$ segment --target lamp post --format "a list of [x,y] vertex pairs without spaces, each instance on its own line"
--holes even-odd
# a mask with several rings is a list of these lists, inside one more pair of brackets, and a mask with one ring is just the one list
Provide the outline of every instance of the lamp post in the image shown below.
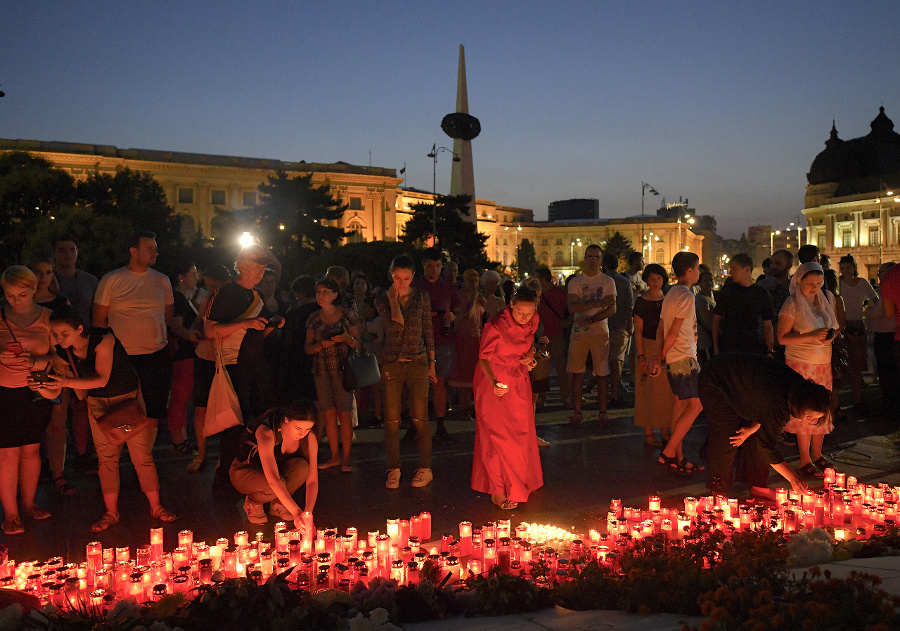
[[570,266],[574,268],[574,247],[577,242],[579,248],[581,245],[581,241],[579,237],[578,239],[574,239],[570,240]]
[[[681,225],[682,223],[682,218],[680,212],[677,219],[678,227],[679,247],[679,251],[684,251],[690,248],[683,246],[682,231]],[[684,223],[689,224],[695,223],[695,219],[689,214],[684,214]],[[684,228],[689,230],[689,227]]]
[[644,201],[645,193],[648,189],[653,196],[658,196],[659,192],[651,185],[642,181],[641,204],[641,251],[643,255],[644,235]]
[[[519,235],[518,233],[522,231],[521,227],[517,222],[516,226],[516,230],[514,231],[515,237],[515,251],[516,278],[518,280],[521,274],[519,267],[519,262],[518,239]],[[508,231],[510,228],[510,226],[505,226],[503,230]]]
[[435,142],[432,148],[431,152],[426,156],[433,159],[433,189],[432,232],[433,243],[434,247],[437,247],[437,233],[436,228],[437,220],[436,197],[436,167],[438,152],[445,151],[451,153],[454,162],[459,162],[460,158],[450,149],[445,147],[437,147]]
[[774,252],[774,236],[776,235],[780,235],[782,231],[778,230],[774,230],[776,231],[770,231],[770,256],[775,253]]

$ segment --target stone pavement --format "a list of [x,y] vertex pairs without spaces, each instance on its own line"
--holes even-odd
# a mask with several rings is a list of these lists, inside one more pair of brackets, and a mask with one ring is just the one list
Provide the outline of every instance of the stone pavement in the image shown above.
[[[633,409],[610,410],[610,423],[601,427],[596,421],[596,404],[585,406],[585,422],[578,428],[568,427],[570,412],[555,403],[537,417],[538,434],[552,443],[541,451],[545,486],[514,511],[501,511],[491,504],[489,497],[469,489],[474,428],[472,421],[447,420],[453,443],[435,443],[433,460],[434,482],[421,490],[409,487],[416,465],[415,445],[403,446],[403,478],[398,491],[383,488],[386,465],[382,429],[357,429],[352,458],[355,469],[351,474],[334,469],[321,472],[319,497],[314,514],[317,526],[342,530],[354,525],[361,532],[384,530],[387,518],[408,518],[425,510],[432,514],[434,539],[445,533],[458,533],[458,523],[465,520],[476,524],[507,517],[514,526],[523,521],[550,524],[585,534],[592,528],[603,531],[610,499],[621,499],[625,505],[646,507],[648,495],[660,495],[666,507],[683,506],[683,497],[707,494],[702,474],[686,479],[671,474],[655,462],[658,451],[644,447],[641,428],[633,427]],[[103,512],[98,480],[95,476],[69,476],[80,492],[71,498],[56,495],[47,481],[40,485],[37,502],[55,515],[44,522],[25,521],[26,533],[10,537],[0,534],[0,538],[16,561],[63,556],[70,561],[84,560],[86,543],[97,540],[107,547],[135,547],[149,542],[149,528],[159,525],[152,518],[126,454],[122,457],[121,522],[104,533],[92,534],[88,528]],[[241,509],[241,496],[214,497],[211,491],[214,456],[197,475],[184,470],[193,457],[173,454],[166,435],[161,431],[154,453],[159,471],[163,504],[181,516],[178,522],[165,526],[165,549],[175,548],[179,529],[192,529],[196,540],[213,541],[241,530],[262,531],[271,539],[273,520],[261,528],[248,523]],[[826,451],[840,469],[864,482],[900,483],[900,453],[875,422],[849,420],[839,423],[826,442]],[[510,618],[506,623],[501,619],[457,621],[468,629],[532,628],[587,629],[615,628],[658,629],[680,628],[680,617],[626,617],[616,612],[571,613],[551,611]],[[702,415],[684,442],[687,457],[695,461],[706,432]],[[878,559],[883,564],[875,568],[893,589],[900,589],[900,564]],[[453,620],[429,625],[429,629],[455,629]],[[795,460],[795,447],[783,448],[790,462]],[[781,487],[780,477],[773,472],[769,484]],[[329,451],[322,445],[323,460]]]

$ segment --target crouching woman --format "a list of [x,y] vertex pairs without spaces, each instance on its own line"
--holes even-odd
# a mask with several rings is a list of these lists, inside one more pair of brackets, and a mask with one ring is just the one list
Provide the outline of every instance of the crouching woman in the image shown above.
[[[229,472],[231,483],[238,492],[246,495],[244,509],[250,522],[257,524],[266,523],[267,519],[264,504],[270,503],[269,512],[280,520],[291,521],[307,538],[315,532],[312,515],[318,493],[317,440],[312,430],[316,420],[316,409],[310,401],[295,401],[287,408],[272,408],[256,419],[243,434],[238,456],[233,461]],[[293,494],[305,484],[305,505],[302,510],[293,498]]]

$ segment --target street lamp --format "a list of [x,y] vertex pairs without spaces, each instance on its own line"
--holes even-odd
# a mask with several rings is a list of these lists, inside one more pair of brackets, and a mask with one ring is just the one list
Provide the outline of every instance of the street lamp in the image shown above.
[[[679,251],[685,251],[690,248],[683,245],[681,224],[682,224],[682,218],[680,213],[677,219],[678,227],[679,247]],[[684,223],[689,224],[695,224],[695,219],[689,214],[684,214]],[[685,228],[689,231],[689,226]]]
[[451,153],[454,162],[460,162],[460,158],[451,149],[444,147],[437,147],[435,142],[432,148],[431,152],[426,156],[433,159],[433,190],[432,231],[433,245],[437,248],[437,235],[436,228],[437,220],[436,197],[436,167],[438,152],[445,151]]
[[782,231],[778,230],[774,230],[776,231],[770,231],[770,256],[774,254],[774,236],[776,235],[780,235]]
[[[517,223],[516,226],[516,230],[514,231],[515,237],[515,257],[516,273],[517,281],[520,277],[519,260],[518,239],[519,235],[518,233],[522,231],[522,227]],[[505,232],[511,228],[508,225],[504,227]]]
[[580,238],[577,239],[572,239],[570,242],[570,266],[574,268],[574,246],[577,244],[580,248],[581,242]]
[[659,192],[651,185],[642,181],[641,206],[641,242],[642,252],[643,254],[644,232],[644,201],[645,193],[648,189],[652,195],[657,196],[659,195]]

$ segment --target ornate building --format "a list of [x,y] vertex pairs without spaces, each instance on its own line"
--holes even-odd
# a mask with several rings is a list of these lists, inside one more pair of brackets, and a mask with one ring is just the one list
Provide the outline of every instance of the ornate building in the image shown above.
[[[402,181],[394,169],[353,165],[342,162],[326,164],[138,149],[122,149],[107,145],[0,139],[0,151],[25,151],[45,159],[79,179],[86,179],[91,173],[113,173],[126,168],[151,174],[162,186],[169,204],[182,216],[185,234],[190,235],[200,228],[205,236],[216,237],[215,223],[216,209],[238,209],[257,204],[257,187],[280,170],[291,176],[313,173],[313,184],[329,184],[336,197],[349,207],[339,225],[351,233],[347,242],[396,240],[412,214],[411,206],[417,203],[432,203],[433,193],[401,188]],[[681,249],[689,249],[703,255],[704,237],[691,231],[693,226],[674,217],[653,216],[585,221],[534,222],[533,211],[479,199],[476,203],[475,214],[479,232],[488,236],[487,256],[507,267],[516,263],[517,246],[526,238],[534,245],[538,262],[564,274],[578,268],[583,260],[585,247],[592,244],[604,245],[617,231],[636,247],[643,239],[645,260],[668,266],[674,253]]]
[[882,261],[900,260],[900,135],[893,131],[894,125],[882,108],[870,125],[871,131],[865,136],[848,140],[840,139],[834,122],[825,150],[816,156],[808,173],[804,215],[807,221],[807,240],[834,259],[846,254],[853,254],[859,264],[861,275],[872,279]]

